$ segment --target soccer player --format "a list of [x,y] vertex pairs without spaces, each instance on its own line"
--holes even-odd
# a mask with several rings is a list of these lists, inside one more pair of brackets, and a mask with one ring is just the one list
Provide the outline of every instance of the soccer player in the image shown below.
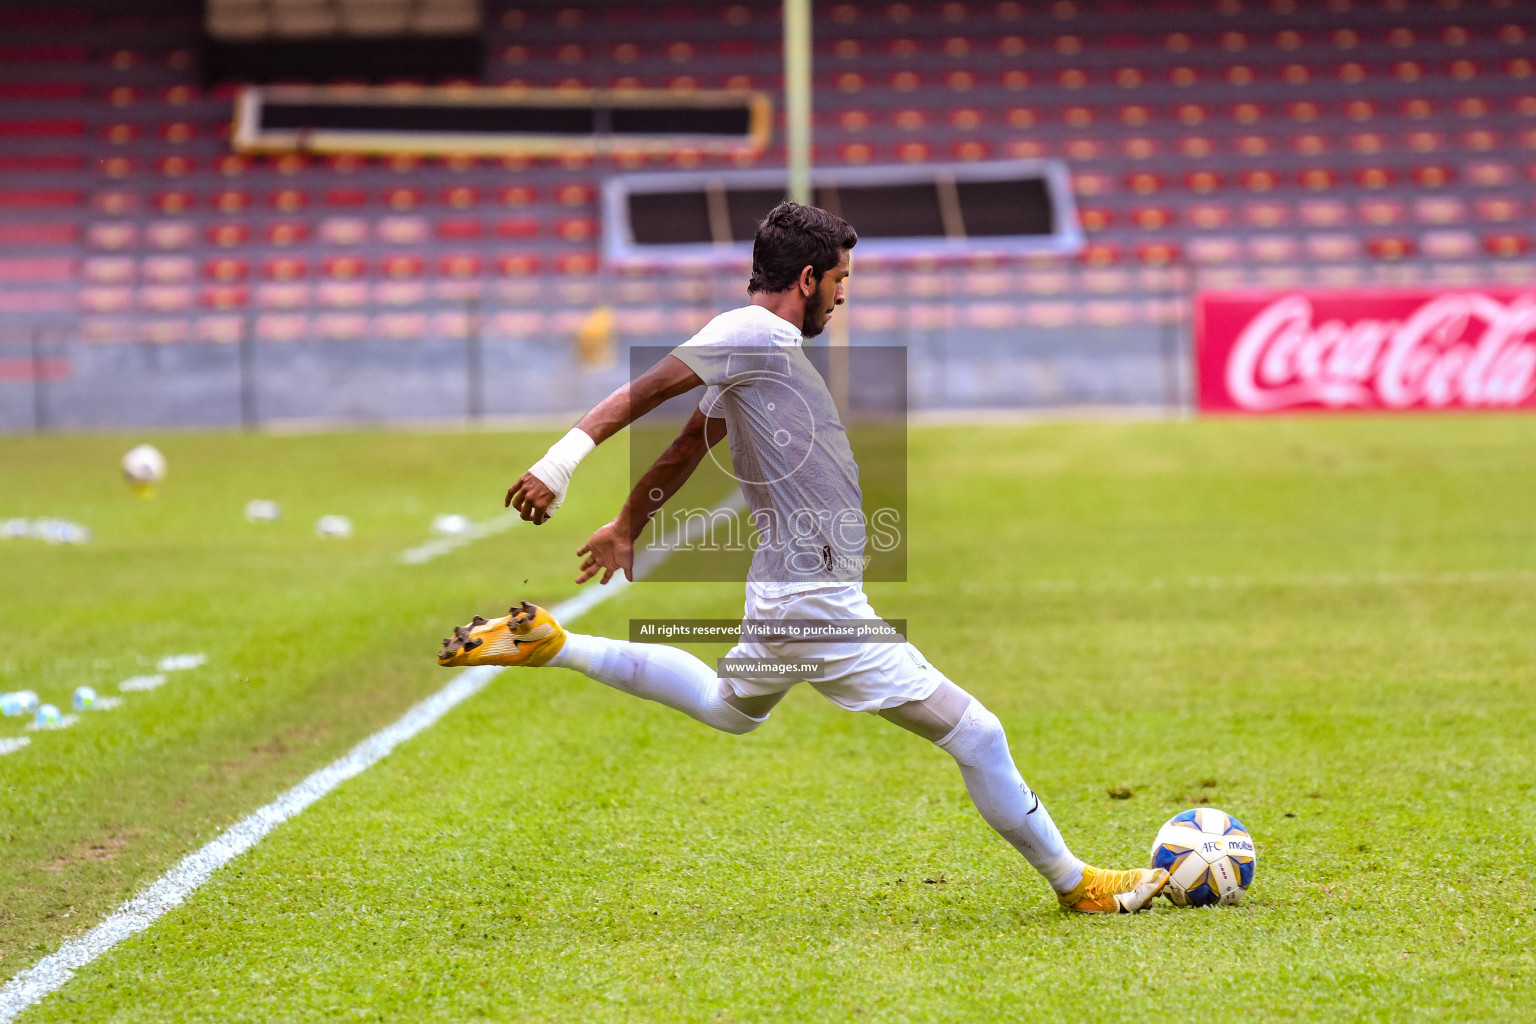
[[[755,235],[748,305],[719,315],[693,337],[593,408],[507,491],[506,501],[526,519],[541,525],[561,506],[577,463],[601,443],[666,400],[703,386],[705,395],[678,436],[641,478],[616,517],[595,531],[576,554],[583,557],[577,582],[633,573],[634,543],[657,510],[683,485],[711,447],[728,435],[733,469],[761,538],[748,573],[744,619],[757,625],[877,619],[861,587],[865,536],[857,466],[826,383],[803,353],[802,342],[820,334],[844,297],[857,235],[845,221],[818,208],[783,202],[768,214]],[[1089,912],[1139,912],[1167,885],[1168,873],[1157,869],[1103,870],[1086,865],[1071,853],[1047,810],[1016,769],[1000,719],[905,643],[793,642],[770,626],[745,632],[728,659],[760,662],[821,661],[810,684],[844,710],[872,712],[932,742],[955,759],[978,812],[1049,882],[1064,909]],[[722,675],[678,648],[567,632],[547,610],[524,601],[493,621],[477,616],[446,639],[437,659],[444,666],[485,664],[568,667],[628,694],[658,702],[719,730],[740,735],[758,728],[797,679]]]

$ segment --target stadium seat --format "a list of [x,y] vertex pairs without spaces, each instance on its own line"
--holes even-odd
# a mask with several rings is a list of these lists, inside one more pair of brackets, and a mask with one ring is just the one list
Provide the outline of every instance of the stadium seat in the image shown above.
[[460,241],[478,238],[482,233],[483,228],[480,220],[465,218],[454,218],[437,221],[435,233],[439,239]]
[[227,283],[244,280],[249,274],[249,265],[246,259],[227,257],[219,257],[205,261],[203,265],[203,276],[211,280]]
[[438,265],[439,273],[445,277],[464,279],[477,276],[481,273],[482,265],[480,258],[475,254],[449,254],[440,258]]
[[308,195],[304,190],[289,188],[273,190],[268,194],[267,205],[274,210],[291,213],[305,208],[308,204]]
[[307,267],[305,260],[291,257],[276,257],[267,259],[263,265],[263,274],[267,279],[275,281],[291,281],[305,276]]
[[1415,250],[1414,242],[1410,238],[1399,236],[1371,237],[1367,242],[1367,248],[1374,257],[1384,260],[1399,260],[1412,256]]
[[1483,248],[1492,255],[1507,258],[1523,256],[1531,252],[1532,242],[1529,234],[1522,232],[1505,231],[1485,235],[1483,239]]

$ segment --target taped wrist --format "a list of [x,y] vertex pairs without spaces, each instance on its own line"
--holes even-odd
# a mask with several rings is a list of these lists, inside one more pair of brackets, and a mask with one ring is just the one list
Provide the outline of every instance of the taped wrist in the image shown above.
[[563,504],[573,474],[580,461],[596,448],[596,442],[582,430],[573,427],[569,432],[548,449],[547,454],[530,468],[529,472],[547,486],[555,496],[546,510],[551,515]]

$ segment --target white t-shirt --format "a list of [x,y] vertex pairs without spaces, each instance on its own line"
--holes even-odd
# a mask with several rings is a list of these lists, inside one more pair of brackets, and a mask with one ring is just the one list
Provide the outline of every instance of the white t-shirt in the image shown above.
[[755,591],[781,594],[861,582],[864,564],[865,530],[857,466],[833,400],[822,377],[803,352],[800,329],[762,307],[750,305],[721,314],[672,352],[708,385],[699,407],[706,415],[726,419],[734,472],[748,505],[751,521],[762,537],[747,579]]

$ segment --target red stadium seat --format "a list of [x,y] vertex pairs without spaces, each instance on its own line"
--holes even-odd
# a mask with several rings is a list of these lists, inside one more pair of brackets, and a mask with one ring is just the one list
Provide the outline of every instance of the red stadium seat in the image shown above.
[[324,196],[324,201],[327,206],[336,207],[361,207],[366,205],[368,197],[366,190],[359,188],[338,188],[327,190]]
[[81,204],[81,193],[73,189],[0,190],[0,209],[26,209],[75,207]]
[[362,257],[349,255],[327,257],[322,264],[322,273],[328,278],[339,280],[351,280],[362,276],[366,270],[366,265]]
[[201,304],[206,308],[227,310],[245,307],[249,301],[249,290],[244,287],[227,287],[212,286],[203,289],[201,293]]
[[303,243],[309,237],[309,226],[302,222],[285,221],[268,224],[265,232],[268,243],[275,246],[284,247]]
[[1367,242],[1367,247],[1369,252],[1378,259],[1387,260],[1395,260],[1402,259],[1412,256],[1415,251],[1414,242],[1409,238],[1397,236],[1371,238]]
[[195,204],[195,200],[191,192],[181,191],[158,192],[153,198],[153,204],[158,212],[168,215],[180,214],[192,208]]
[[598,232],[597,221],[591,218],[567,218],[556,221],[555,230],[556,235],[566,242],[579,242],[588,241],[596,237]]
[[391,209],[397,211],[405,211],[414,209],[421,204],[423,196],[421,189],[408,187],[396,187],[385,190],[384,199],[387,206]]
[[221,190],[213,193],[210,198],[212,207],[220,213],[231,214],[243,212],[250,207],[252,198],[250,191],[240,190]]
[[537,220],[525,217],[523,218],[504,218],[497,221],[497,233],[500,237],[509,238],[535,238],[539,232]]
[[1136,257],[1143,263],[1155,265],[1161,265],[1174,262],[1179,258],[1180,250],[1176,243],[1160,241],[1141,243],[1136,246]]
[[540,261],[537,255],[526,253],[505,254],[498,257],[497,262],[498,271],[505,277],[519,277],[530,276],[537,273],[540,265]]
[[1373,190],[1383,189],[1391,185],[1395,181],[1396,175],[1392,169],[1378,166],[1358,168],[1354,176],[1356,182],[1360,187]]
[[1174,220],[1174,211],[1167,207],[1157,206],[1133,208],[1130,215],[1132,223],[1137,227],[1146,230],[1161,230],[1170,226]]
[[597,271],[597,259],[594,253],[587,252],[562,253],[556,260],[556,270],[559,274],[569,276],[587,276]]
[[1079,209],[1079,220],[1084,230],[1092,232],[1102,231],[1112,226],[1114,222],[1114,212],[1108,208],[1085,207]]
[[306,264],[304,260],[290,257],[277,257],[268,259],[264,264],[263,271],[266,278],[277,281],[288,281],[303,277],[306,272]]
[[308,205],[308,195],[304,190],[287,188],[272,191],[268,196],[268,204],[271,208],[283,212],[293,212],[302,209]]
[[1251,170],[1242,173],[1240,180],[1244,188],[1250,191],[1261,192],[1267,192],[1278,186],[1280,181],[1279,177],[1275,172],[1268,170]]
[[104,140],[108,143],[114,145],[125,145],[138,139],[141,135],[141,128],[138,124],[128,123],[114,123],[105,126],[101,133]]
[[1103,266],[1118,263],[1122,257],[1122,251],[1120,246],[1110,243],[1094,242],[1085,246],[1079,255],[1081,261],[1090,265]]
[[1436,188],[1446,186],[1454,180],[1454,172],[1451,167],[1439,165],[1420,165],[1411,169],[1411,178],[1414,183],[1422,187]]
[[250,238],[251,231],[248,225],[241,223],[225,223],[208,226],[206,233],[207,244],[222,248],[233,248],[247,244]]
[[1530,235],[1523,232],[1506,231],[1486,235],[1483,239],[1483,245],[1486,251],[1492,255],[1500,257],[1515,257],[1527,255],[1533,249]]
[[396,254],[384,258],[381,262],[381,269],[385,277],[396,280],[404,280],[418,278],[423,274],[424,262],[420,256],[405,254]]
[[461,279],[479,276],[482,268],[481,260],[478,256],[471,254],[450,254],[442,257],[439,261],[438,268],[441,275],[447,277]]
[[1457,114],[1466,118],[1480,118],[1488,115],[1492,111],[1492,106],[1486,98],[1475,96],[1469,96],[1458,99],[1455,103],[1454,108]]
[[1503,196],[1501,197],[1480,197],[1475,200],[1474,209],[1479,219],[1496,222],[1509,222],[1520,218],[1522,213],[1520,200],[1512,197]]
[[1221,175],[1213,171],[1195,171],[1187,174],[1184,179],[1185,187],[1194,192],[1203,194],[1214,191],[1222,186],[1223,182]]
[[459,218],[440,220],[436,226],[436,236],[442,239],[453,240],[468,240],[480,237],[482,230],[482,223],[476,219]]

